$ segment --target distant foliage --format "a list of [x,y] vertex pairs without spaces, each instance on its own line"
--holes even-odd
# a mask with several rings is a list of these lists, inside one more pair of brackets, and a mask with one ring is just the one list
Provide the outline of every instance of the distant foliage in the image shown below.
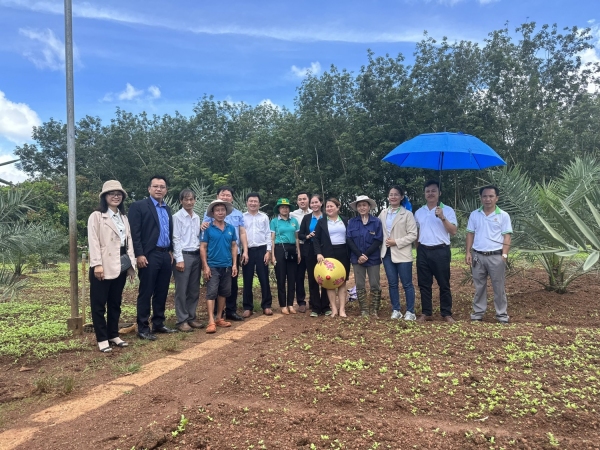
[[[434,171],[400,169],[380,159],[399,144],[423,132],[460,131],[477,136],[499,152],[512,168],[517,165],[537,183],[557,178],[574,157],[598,152],[600,144],[600,97],[591,87],[600,85],[600,64],[583,64],[579,55],[593,47],[591,29],[559,28],[555,25],[538,26],[534,23],[525,23],[512,31],[507,28],[493,31],[482,42],[436,40],[426,34],[416,46],[413,66],[405,64],[403,54],[379,56],[368,50],[365,63],[357,74],[332,66],[320,76],[307,76],[300,85],[293,110],[263,104],[255,106],[216,100],[206,95],[195,105],[192,116],[132,114],[118,108],[110,123],[103,123],[98,117],[86,116],[76,126],[77,169],[80,196],[84,203],[77,212],[83,225],[104,180],[119,179],[130,195],[128,202],[147,197],[147,178],[159,172],[168,176],[172,198],[196,180],[204,180],[207,193],[223,184],[259,191],[269,214],[278,196],[294,198],[299,189],[336,197],[346,204],[362,193],[370,196],[383,208],[390,184],[405,185],[416,207],[423,202],[422,185],[426,179],[439,176]],[[66,169],[66,125],[52,119],[34,130],[34,143],[15,148],[23,170],[43,183],[57,183],[64,192]],[[472,197],[479,174],[470,170],[444,173],[443,201],[453,205]],[[66,211],[49,205],[45,213],[64,225]]]

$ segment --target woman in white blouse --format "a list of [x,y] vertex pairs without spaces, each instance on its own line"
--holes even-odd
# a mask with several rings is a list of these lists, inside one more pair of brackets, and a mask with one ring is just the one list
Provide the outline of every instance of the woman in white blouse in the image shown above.
[[349,277],[350,267],[349,249],[346,243],[346,231],[348,224],[348,219],[339,215],[341,203],[335,198],[329,198],[326,203],[326,216],[318,220],[315,230],[313,241],[314,251],[317,256],[317,260],[320,264],[325,258],[332,258],[341,262],[345,269],[346,275],[344,282],[337,289],[337,298],[339,298],[339,309],[336,301],[336,289],[327,289],[327,294],[330,302],[331,316],[347,317],[345,310],[347,296],[346,283]]
[[90,305],[92,313],[92,319],[99,350],[104,353],[112,351],[111,346],[125,347],[129,344],[119,338],[118,327],[121,310],[122,293],[128,276],[133,280],[136,260],[131,241],[131,233],[128,220],[124,213],[123,201],[128,196],[119,181],[111,180],[104,183],[100,198],[100,204],[97,210],[92,213],[88,220],[88,236],[90,263],[89,277],[90,281]]

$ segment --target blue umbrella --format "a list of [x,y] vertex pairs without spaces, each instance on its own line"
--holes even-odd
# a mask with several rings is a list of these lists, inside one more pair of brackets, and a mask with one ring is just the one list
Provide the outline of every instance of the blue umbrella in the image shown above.
[[383,161],[389,162],[402,167],[418,168],[438,170],[449,170],[468,169],[481,170],[493,166],[506,165],[505,161],[489,146],[474,136],[462,133],[442,132],[438,133],[425,133],[401,144],[384,157]]

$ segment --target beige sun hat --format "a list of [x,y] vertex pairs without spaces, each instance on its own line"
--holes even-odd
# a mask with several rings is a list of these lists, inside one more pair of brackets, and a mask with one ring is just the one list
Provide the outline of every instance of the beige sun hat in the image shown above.
[[213,208],[218,205],[224,205],[226,208],[226,215],[227,215],[231,214],[233,210],[233,206],[231,203],[217,199],[211,202],[208,207],[206,213],[208,217],[214,218],[213,212]]
[[356,200],[353,202],[349,204],[350,208],[355,211],[357,211],[356,205],[360,202],[366,202],[370,205],[370,209],[373,210],[377,208],[376,202],[365,195],[360,195],[362,196],[357,196]]
[[116,180],[107,180],[103,185],[101,193],[99,195],[100,199],[102,196],[108,192],[119,190],[123,193],[123,199],[124,201],[127,197],[127,193],[123,188],[120,182]]

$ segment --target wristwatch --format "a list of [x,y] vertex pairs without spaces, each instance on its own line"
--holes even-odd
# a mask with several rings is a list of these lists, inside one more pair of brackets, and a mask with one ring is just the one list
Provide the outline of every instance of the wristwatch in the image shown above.
[[508,258],[508,254],[504,253],[503,255],[502,253],[502,257],[505,259],[507,259]]

